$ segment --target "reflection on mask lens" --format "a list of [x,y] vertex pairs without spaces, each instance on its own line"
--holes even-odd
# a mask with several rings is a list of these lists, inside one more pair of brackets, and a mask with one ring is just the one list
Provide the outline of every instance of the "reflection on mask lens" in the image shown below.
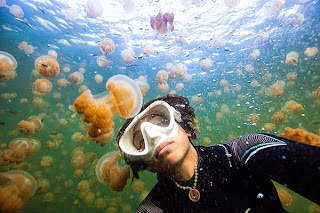
[[166,127],[169,125],[170,121],[170,119],[163,115],[159,114],[149,114],[141,119],[134,128],[133,133],[133,144],[137,150],[142,151],[144,151],[145,147],[145,143],[143,137],[143,136],[140,130],[141,124],[144,122],[149,122],[155,125],[162,127]]

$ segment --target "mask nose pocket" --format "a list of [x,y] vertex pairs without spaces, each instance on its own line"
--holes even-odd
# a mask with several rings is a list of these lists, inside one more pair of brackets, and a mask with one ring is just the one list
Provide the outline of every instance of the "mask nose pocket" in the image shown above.
[[155,125],[151,123],[147,122],[143,122],[141,125],[141,128],[142,134],[146,145],[147,143],[150,146],[154,146],[157,138],[161,137],[161,133],[156,129],[160,127],[158,127]]

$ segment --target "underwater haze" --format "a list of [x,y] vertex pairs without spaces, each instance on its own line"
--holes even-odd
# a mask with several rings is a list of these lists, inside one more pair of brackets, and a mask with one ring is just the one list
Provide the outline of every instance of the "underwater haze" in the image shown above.
[[[316,0],[78,0],[74,1],[60,0],[0,0],[0,172],[11,170],[22,170],[32,175],[37,184],[34,195],[21,204],[21,212],[133,212],[156,183],[156,176],[149,172],[143,172],[140,179],[131,182],[132,173],[122,192],[113,191],[110,185],[98,180],[96,170],[97,161],[105,154],[119,150],[114,137],[126,120],[115,113],[112,117],[114,124],[107,141],[99,142],[89,132],[89,126],[77,112],[73,104],[80,95],[89,89],[96,100],[107,95],[106,83],[111,77],[120,74],[135,79],[143,95],[143,103],[170,93],[187,97],[194,108],[199,122],[199,132],[195,145],[212,145],[250,133],[265,132],[280,136],[286,127],[304,129],[320,136],[320,60],[319,56],[320,34],[320,2]],[[290,212],[320,212],[320,207],[281,185],[275,183],[284,206]],[[21,155],[22,151],[13,146],[15,138],[28,146],[34,145]],[[124,160],[119,158],[116,165],[119,170],[125,168]]]

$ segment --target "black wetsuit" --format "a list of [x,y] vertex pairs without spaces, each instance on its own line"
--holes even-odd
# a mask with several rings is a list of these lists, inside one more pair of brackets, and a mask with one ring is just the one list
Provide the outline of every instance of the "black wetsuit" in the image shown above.
[[[209,147],[199,146],[195,147],[199,157],[198,164],[198,181],[196,189],[200,191],[200,201],[194,202],[189,199],[188,190],[183,190],[177,187],[174,182],[158,174],[158,182],[138,208],[136,212],[150,212],[154,213],[163,212],[211,212],[215,213],[220,212],[234,213],[257,212],[266,212],[270,213],[285,212],[278,197],[276,190],[271,179],[286,186],[316,203],[320,204],[320,148],[298,143],[282,138],[266,134],[251,134],[229,141]],[[187,186],[193,186],[194,176],[189,182],[180,184]]]

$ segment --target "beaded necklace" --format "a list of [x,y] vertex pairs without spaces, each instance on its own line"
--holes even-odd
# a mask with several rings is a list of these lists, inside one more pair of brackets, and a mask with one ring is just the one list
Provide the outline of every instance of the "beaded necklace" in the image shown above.
[[196,189],[198,178],[198,173],[197,164],[195,164],[195,168],[194,169],[195,173],[194,184],[193,182],[193,187],[187,186],[181,186],[179,183],[175,182],[176,186],[181,189],[183,190],[187,190],[188,188],[189,192],[189,196],[190,200],[194,202],[198,202],[200,198],[200,192]]

